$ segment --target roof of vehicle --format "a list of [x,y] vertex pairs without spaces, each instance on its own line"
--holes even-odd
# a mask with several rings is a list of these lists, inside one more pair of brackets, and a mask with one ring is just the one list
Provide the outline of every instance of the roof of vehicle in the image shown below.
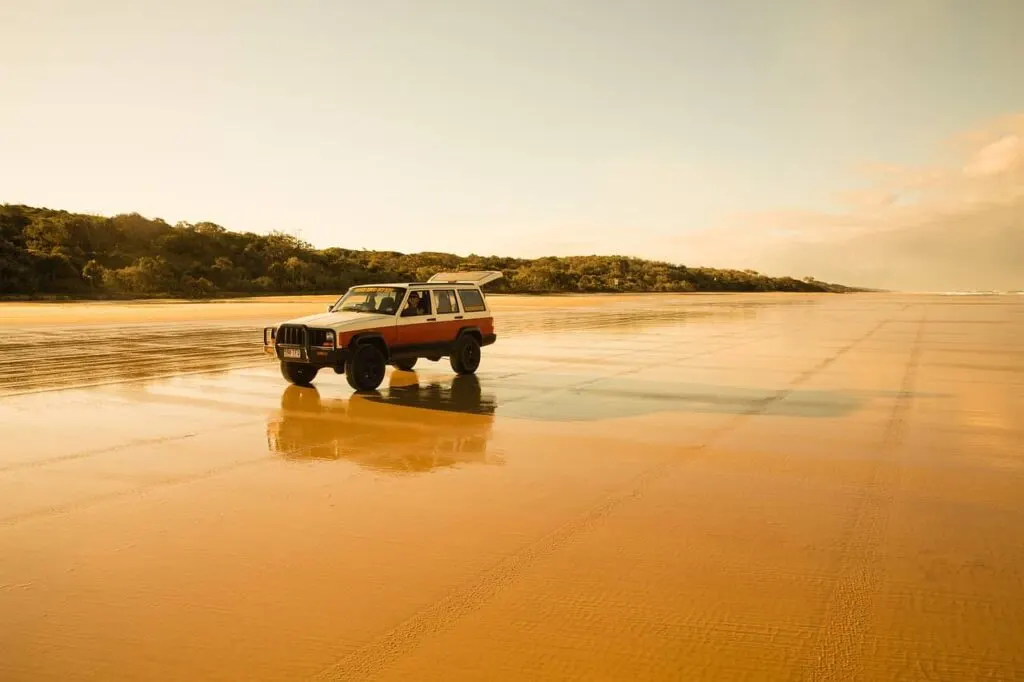
[[415,286],[420,287],[457,286],[479,286],[474,282],[463,281],[455,282],[439,281],[437,282],[400,282],[378,283],[369,283],[354,285],[349,288],[374,287],[406,287]]
[[499,271],[459,271],[455,272],[442,272],[434,274],[428,281],[429,283],[450,282],[463,282],[476,284],[480,286],[503,277],[503,273]]
[[434,275],[427,281],[421,281],[394,283],[368,283],[351,287],[398,287],[421,286],[454,285],[482,286],[503,277],[503,273],[499,271],[460,271],[458,272],[441,272]]

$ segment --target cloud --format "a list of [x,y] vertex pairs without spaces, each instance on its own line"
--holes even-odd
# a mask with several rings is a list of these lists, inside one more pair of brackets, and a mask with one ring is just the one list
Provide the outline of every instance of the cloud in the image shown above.
[[973,177],[981,177],[994,176],[1008,173],[1019,167],[1024,159],[1024,138],[1017,134],[1009,134],[979,150],[964,169],[964,174]]
[[860,169],[866,185],[837,195],[835,211],[813,211],[786,209],[736,216],[721,230],[709,230],[688,243],[695,255],[711,264],[733,265],[877,287],[918,290],[977,289],[1024,289],[1024,114],[1014,114],[961,134],[947,143],[948,159],[932,166],[867,165]]

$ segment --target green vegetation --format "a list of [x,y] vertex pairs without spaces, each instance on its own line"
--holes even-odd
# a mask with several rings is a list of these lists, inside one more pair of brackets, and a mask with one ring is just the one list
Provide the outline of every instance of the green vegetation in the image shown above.
[[219,296],[294,293],[339,293],[354,284],[425,279],[440,270],[501,270],[506,277],[487,288],[496,292],[625,292],[764,291],[839,292],[852,290],[812,279],[772,278],[755,272],[692,267],[619,256],[546,257],[534,260],[472,255],[465,257],[441,253],[408,254],[338,248],[318,250],[291,235],[276,232],[268,235],[232,232],[210,222],[174,224],[133,214],[104,217],[7,204],[0,206],[0,296],[146,297],[167,296],[202,298]]

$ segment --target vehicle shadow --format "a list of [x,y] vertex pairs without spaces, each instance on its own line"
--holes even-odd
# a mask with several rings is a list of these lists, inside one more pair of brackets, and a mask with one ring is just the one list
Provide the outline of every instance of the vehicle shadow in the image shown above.
[[771,417],[796,417],[810,419],[843,417],[864,408],[875,396],[856,391],[783,389],[752,386],[649,381],[624,377],[615,378],[587,377],[579,375],[547,376],[538,380],[528,377],[515,378],[501,392],[497,412],[500,416],[551,421],[590,421],[665,413],[694,414],[735,414],[756,413]]
[[792,417],[815,419],[844,417],[879,399],[893,399],[893,393],[849,390],[823,390],[649,381],[625,377],[605,377],[580,374],[528,374],[479,379],[475,376],[457,377],[449,385],[442,381],[423,383],[412,373],[395,372],[391,376],[408,375],[402,384],[391,386],[385,391],[367,395],[369,401],[431,410],[546,421],[588,421],[641,416],[660,413],[762,414],[768,417]]
[[896,399],[895,393],[878,391],[787,389],[641,380],[627,377],[603,377],[580,374],[536,374],[485,376],[424,377],[416,372],[393,371],[386,389],[339,398],[323,399],[317,389],[289,386],[282,395],[280,411],[270,418],[267,429],[269,448],[288,460],[332,460],[347,459],[367,468],[393,472],[419,472],[471,463],[503,463],[488,447],[495,416],[552,422],[587,422],[662,414],[757,414],[763,416],[808,419],[842,418],[867,407],[872,401]]
[[[501,458],[487,451],[493,423],[493,408],[487,410],[476,377],[458,377],[445,387],[435,383],[420,386],[394,372],[391,386],[386,391],[354,394],[347,398],[322,398],[318,389],[290,386],[282,393],[280,409],[269,418],[267,426],[268,448],[289,461],[347,460],[366,468],[389,473],[423,473],[434,469],[469,464],[503,464]],[[402,401],[387,400],[393,394],[405,397]],[[428,409],[410,409],[406,407],[424,407]]]

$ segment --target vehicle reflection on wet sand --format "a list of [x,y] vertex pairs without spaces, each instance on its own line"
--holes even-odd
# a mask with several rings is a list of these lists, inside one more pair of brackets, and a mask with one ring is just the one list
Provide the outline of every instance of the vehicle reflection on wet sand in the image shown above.
[[[368,468],[392,472],[423,472],[438,468],[470,463],[501,464],[500,457],[488,457],[487,446],[493,421],[494,401],[482,397],[479,380],[476,376],[455,376],[448,384],[437,381],[421,385],[413,372],[392,372],[386,395],[379,392],[353,395],[345,399],[322,400],[318,389],[289,386],[282,395],[280,412],[272,417],[267,426],[269,448],[289,460],[348,460]],[[449,412],[477,415],[469,418],[460,415],[453,418]]]
[[[314,389],[286,386],[273,362],[253,361],[240,328],[256,317],[219,303],[240,329],[197,335],[199,346],[179,341],[216,320],[162,321],[145,343],[109,341],[92,325],[55,332],[14,330],[0,342],[0,365],[6,373],[0,400],[0,681],[105,680],[522,680],[602,679],[811,680],[1019,679],[1024,668],[1024,546],[1019,539],[1024,520],[1024,297],[950,298],[927,296],[852,295],[825,297],[575,297],[507,302],[505,328],[475,377],[456,377],[443,361],[389,374],[379,392],[354,396],[342,376],[322,372]],[[162,363],[158,348],[178,346]]]

